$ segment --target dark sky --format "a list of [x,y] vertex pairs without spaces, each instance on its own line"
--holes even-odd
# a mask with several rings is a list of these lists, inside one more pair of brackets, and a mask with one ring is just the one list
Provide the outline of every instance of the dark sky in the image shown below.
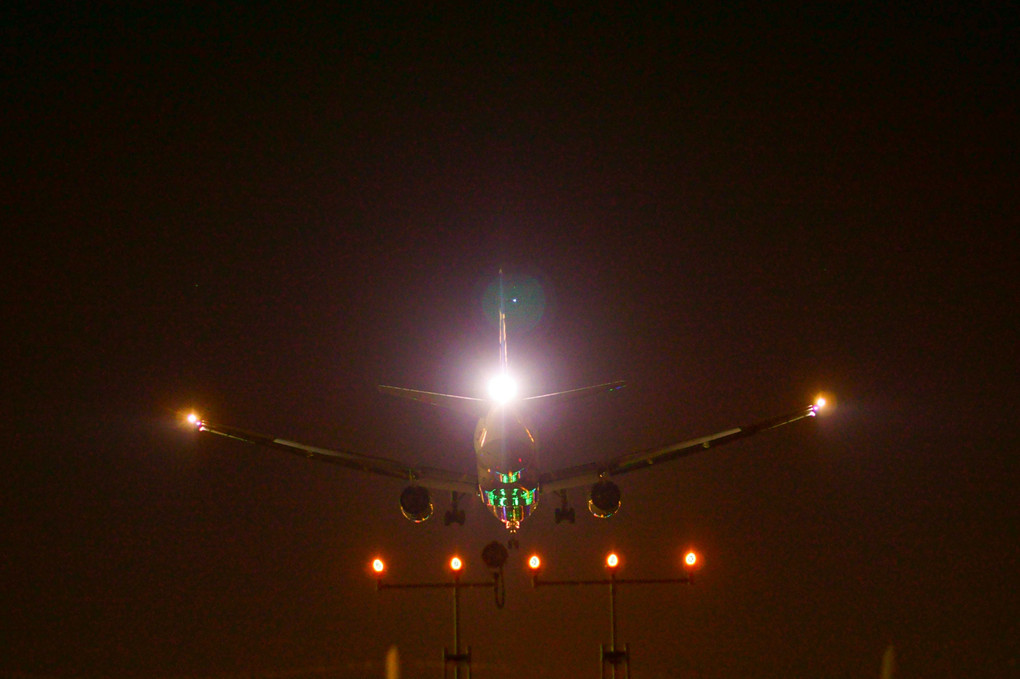
[[761,8],[757,2],[653,14],[610,8],[362,13],[194,5],[144,13],[81,5],[58,12],[3,9],[3,348],[4,455],[0,455],[0,674],[57,677],[381,676],[385,649],[397,644],[408,676],[439,676],[442,647],[453,643],[449,592],[376,593],[366,567],[372,556],[386,556],[393,581],[444,580],[447,556],[459,551],[472,579],[489,577],[478,554],[506,531],[474,501],[464,527],[406,523],[396,506],[401,484],[197,434],[179,425],[178,412],[197,406],[208,418],[322,446],[342,446],[418,464],[473,470],[469,418],[379,396],[376,383],[476,395],[497,361],[496,335],[480,304],[498,269],[540,282],[548,305],[533,329],[510,327],[510,361],[531,394],[626,378],[626,391],[538,414],[544,465],[575,464],[716,431],[803,405],[824,390],[837,404],[826,416],[621,480],[623,510],[608,522],[591,518],[576,490],[577,525],[554,525],[551,497],[524,526],[507,570],[507,607],[497,611],[489,591],[465,592],[461,624],[479,678],[593,676],[609,632],[608,594],[600,589],[530,589],[522,556],[541,551],[550,578],[602,577],[605,552],[619,549],[627,577],[673,577],[688,546],[704,555],[696,586],[621,588],[618,639],[630,644],[635,677],[877,677],[884,648],[895,645],[901,677],[1018,676],[1017,344],[1018,22],[1016,10],[993,4],[900,10],[852,5]]

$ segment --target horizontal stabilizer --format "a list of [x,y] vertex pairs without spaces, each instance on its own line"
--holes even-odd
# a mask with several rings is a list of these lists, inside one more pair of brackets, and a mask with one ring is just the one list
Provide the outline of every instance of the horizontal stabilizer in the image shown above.
[[626,385],[626,381],[615,381],[576,389],[530,397],[523,399],[524,403],[533,404],[538,401],[542,401],[545,403],[558,403],[603,393],[607,393],[621,389]]
[[475,417],[482,417],[486,414],[489,404],[487,400],[475,398],[444,394],[385,385],[378,385],[379,391],[389,395],[425,403],[429,405],[445,408],[469,414]]

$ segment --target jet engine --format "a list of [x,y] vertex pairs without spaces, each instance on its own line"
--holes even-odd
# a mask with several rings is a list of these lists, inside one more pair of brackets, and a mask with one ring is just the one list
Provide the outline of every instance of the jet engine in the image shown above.
[[588,507],[590,511],[595,517],[603,519],[611,517],[619,510],[621,503],[621,494],[620,490],[616,484],[610,481],[603,479],[594,484],[590,492]]
[[433,513],[433,506],[429,492],[425,487],[411,485],[405,488],[400,495],[400,505],[403,515],[410,521],[417,523],[421,523],[429,519]]

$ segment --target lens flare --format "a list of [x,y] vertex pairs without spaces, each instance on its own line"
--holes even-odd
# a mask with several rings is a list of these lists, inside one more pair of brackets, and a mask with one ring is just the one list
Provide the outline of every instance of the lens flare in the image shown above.
[[501,403],[505,403],[513,399],[517,393],[517,386],[514,380],[507,375],[500,375],[489,381],[489,393],[491,398],[495,401]]

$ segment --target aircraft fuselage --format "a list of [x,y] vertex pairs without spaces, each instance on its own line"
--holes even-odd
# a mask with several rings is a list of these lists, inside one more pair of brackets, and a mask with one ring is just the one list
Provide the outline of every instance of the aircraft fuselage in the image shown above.
[[528,517],[537,506],[539,496],[538,492],[537,443],[532,430],[522,413],[509,405],[496,405],[477,424],[474,437],[480,499],[511,532],[515,532],[522,521]]

